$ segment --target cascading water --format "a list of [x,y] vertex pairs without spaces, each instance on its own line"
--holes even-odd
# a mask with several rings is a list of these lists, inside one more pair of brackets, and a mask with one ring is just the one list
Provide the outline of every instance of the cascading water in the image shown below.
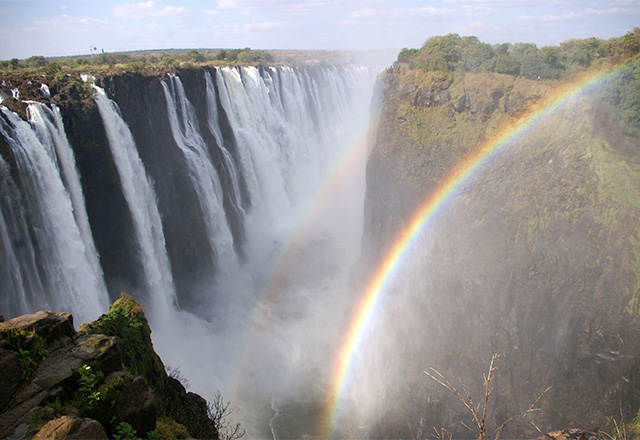
[[175,141],[182,152],[188,164],[191,178],[195,187],[208,230],[210,244],[219,263],[226,262],[235,262],[236,256],[233,245],[233,239],[222,204],[222,188],[218,174],[212,163],[207,147],[199,131],[197,119],[194,108],[186,97],[183,85],[179,78],[175,76],[171,76],[168,81],[162,82],[169,113],[169,120]]
[[[100,266],[89,223],[79,174],[76,168],[74,155],[64,131],[63,121],[58,107],[54,106],[50,109],[46,106],[34,103],[29,107],[32,126],[35,130],[39,139],[47,150],[50,156],[54,158],[64,185],[68,192],[72,204],[73,214],[85,247],[85,255],[95,274],[99,277],[97,281],[100,285],[102,292],[106,289],[100,275],[102,271]],[[48,89],[42,88],[47,91],[45,97],[48,93]]]
[[233,158],[227,147],[226,149],[224,138],[220,128],[220,120],[218,112],[218,105],[213,81],[210,72],[206,71],[205,76],[207,96],[208,124],[211,131],[222,154],[225,168],[230,176],[231,187],[227,189],[231,192],[231,198],[236,209],[242,214],[244,220],[245,210],[247,203],[243,198],[240,188],[238,171]]
[[133,218],[136,239],[141,255],[141,261],[146,282],[146,297],[156,314],[166,317],[176,300],[170,264],[167,255],[161,221],[155,193],[140,159],[135,144],[128,127],[121,117],[117,105],[109,99],[101,88],[94,86],[96,103],[103,121],[114,161],[117,167],[123,191]]
[[[160,96],[157,106],[134,106],[141,118],[168,135],[141,145],[139,122],[127,120],[127,101],[108,97],[110,88],[95,88],[95,99],[117,174],[127,211],[119,214],[132,217],[132,234],[137,243],[124,243],[119,249],[136,249],[146,284],[130,294],[146,304],[153,331],[154,345],[166,364],[179,367],[198,393],[209,399],[219,390],[238,407],[235,414],[252,437],[308,435],[313,432],[316,416],[310,415],[323,399],[327,360],[331,358],[340,334],[339,325],[350,301],[349,270],[360,252],[367,148],[364,143],[376,70],[356,67],[270,68],[244,67],[205,69],[190,77],[170,76],[149,86]],[[0,163],[1,210],[0,227],[0,254],[3,307],[12,315],[43,307],[73,311],[81,321],[91,319],[107,308],[104,287],[86,286],[93,269],[86,256],[78,268],[68,265],[86,252],[83,244],[85,225],[75,217],[84,209],[77,199],[83,197],[70,181],[66,167],[60,166],[64,179],[31,126],[3,107],[0,130],[14,154],[20,180],[16,183],[14,165],[3,153]],[[201,211],[205,235],[196,235],[204,247],[182,246],[193,239],[192,218],[183,223],[168,198],[174,194],[161,185],[156,157],[170,157],[177,162],[163,172],[185,174],[184,187],[172,188]],[[196,255],[206,279],[194,281],[198,291],[182,293],[198,299],[196,314],[173,306],[181,280],[176,258],[207,246],[211,251]],[[187,93],[198,85],[203,95]],[[92,229],[101,224],[90,217]],[[40,188],[49,179],[58,183]],[[42,120],[58,121],[50,114]],[[167,235],[169,221],[173,232]],[[52,133],[55,124],[46,127]]]
[[[95,319],[108,305],[106,290],[86,223],[86,219],[72,153],[61,128],[49,119],[57,120],[57,114],[37,103],[31,103],[28,111],[33,116],[29,124],[5,108],[1,109],[0,132],[6,140],[15,161],[15,172],[19,177],[19,183],[13,181],[2,162],[4,187],[9,190],[2,192],[3,255],[9,269],[0,287],[7,311],[12,314],[44,308],[72,312],[81,320]],[[5,235],[10,229],[14,231],[9,237]],[[17,194],[18,187],[23,194]]]

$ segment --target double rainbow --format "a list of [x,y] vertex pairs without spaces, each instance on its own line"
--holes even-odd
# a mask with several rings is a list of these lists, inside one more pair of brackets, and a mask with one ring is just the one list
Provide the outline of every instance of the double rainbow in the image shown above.
[[350,369],[356,351],[376,310],[376,305],[405,259],[414,242],[430,221],[460,187],[465,182],[502,150],[513,144],[514,139],[525,133],[542,119],[554,113],[570,99],[586,94],[611,77],[620,68],[612,68],[587,74],[559,88],[540,100],[522,116],[481,143],[465,158],[460,162],[440,184],[418,207],[404,229],[397,235],[370,279],[361,297],[339,350],[329,385],[328,393],[319,429],[321,438],[330,438],[334,436],[335,421],[339,404],[351,373]]

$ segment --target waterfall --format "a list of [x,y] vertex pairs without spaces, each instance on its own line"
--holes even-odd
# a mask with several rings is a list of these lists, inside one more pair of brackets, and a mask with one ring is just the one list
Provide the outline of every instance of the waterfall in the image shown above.
[[44,105],[34,103],[29,106],[31,122],[40,140],[47,150],[50,156],[56,160],[63,183],[69,194],[72,205],[74,218],[79,229],[85,248],[85,255],[94,272],[100,275],[99,283],[102,291],[107,290],[101,277],[101,269],[97,252],[93,240],[88,218],[79,174],[76,167],[73,151],[65,134],[63,122],[58,107],[54,105],[50,108]]
[[[14,304],[19,308],[7,307],[11,313],[44,308],[73,312],[78,319],[87,320],[95,318],[107,308],[108,300],[102,276],[96,263],[97,259],[86,225],[86,212],[82,212],[81,194],[77,185],[79,179],[73,165],[73,155],[62,131],[47,118],[40,118],[50,111],[42,108],[43,104],[33,103],[28,106],[33,121],[29,124],[1,106],[0,132],[7,141],[15,162],[19,183],[11,181],[6,169],[7,163],[2,161],[3,183],[2,208],[3,259],[8,263],[2,271],[11,281],[0,285],[1,289],[17,289],[3,292],[2,298],[20,297]],[[60,167],[69,188],[65,187]],[[17,194],[16,188],[21,188],[22,195]],[[7,237],[10,230],[14,233]]]
[[209,71],[205,71],[205,75],[207,98],[208,120],[209,127],[223,156],[224,165],[230,175],[231,185],[229,189],[233,203],[236,208],[244,218],[245,212],[245,207],[248,203],[243,200],[242,193],[240,189],[238,170],[232,155],[226,147],[223,135],[220,128],[220,119],[214,84]]
[[171,76],[168,81],[163,81],[162,85],[167,103],[170,124],[176,144],[183,154],[190,170],[190,177],[196,190],[207,227],[211,247],[216,254],[217,262],[221,264],[224,262],[233,264],[237,258],[233,245],[233,239],[222,203],[222,187],[216,170],[213,165],[206,145],[199,131],[198,123],[194,108],[186,97],[183,85],[179,78],[175,76]]
[[[318,403],[326,372],[319,367],[331,356],[340,332],[339,322],[350,300],[349,271],[358,255],[363,213],[366,154],[362,141],[367,124],[375,71],[362,68],[317,66],[313,67],[231,67],[207,68],[159,78],[134,75],[102,79],[101,87],[94,86],[95,108],[84,108],[79,118],[72,103],[60,107],[29,104],[30,124],[2,106],[0,116],[0,306],[5,317],[45,308],[73,312],[78,323],[93,319],[109,307],[106,288],[141,288],[130,293],[144,304],[153,330],[154,345],[166,364],[180,367],[197,392],[210,399],[218,389],[241,406],[251,421],[240,420],[253,438],[284,434],[293,407],[302,401]],[[299,426],[312,426],[313,418],[308,416]]]
[[134,222],[134,228],[146,282],[146,295],[155,312],[165,317],[176,300],[170,264],[167,255],[161,219],[159,214],[155,192],[137,151],[136,146],[129,129],[120,114],[117,105],[107,97],[103,89],[94,85],[96,103],[104,124],[113,158],[116,165],[125,197]]

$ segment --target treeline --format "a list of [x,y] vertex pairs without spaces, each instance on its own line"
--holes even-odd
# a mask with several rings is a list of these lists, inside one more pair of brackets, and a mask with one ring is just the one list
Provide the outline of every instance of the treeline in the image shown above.
[[426,71],[487,73],[492,72],[520,76],[533,79],[555,80],[588,68],[596,63],[607,62],[617,63],[636,56],[640,53],[640,28],[636,27],[633,31],[623,36],[605,40],[594,38],[578,40],[572,39],[562,43],[558,46],[548,46],[540,48],[531,43],[501,44],[493,45],[479,41],[477,37],[472,36],[462,37],[457,34],[451,34],[429,38],[420,49],[402,48],[395,64],[403,64]]
[[249,48],[239,49],[219,50],[214,53],[202,53],[197,50],[193,49],[181,54],[169,54],[142,56],[134,56],[124,53],[106,53],[96,54],[89,57],[76,57],[48,62],[43,56],[35,56],[22,60],[16,58],[6,61],[0,61],[0,71],[14,71],[18,70],[31,71],[37,71],[51,77],[61,71],[88,70],[108,70],[118,67],[128,71],[140,72],[148,69],[161,68],[185,68],[197,65],[265,65],[273,62],[274,58],[269,52],[262,50],[253,50]]

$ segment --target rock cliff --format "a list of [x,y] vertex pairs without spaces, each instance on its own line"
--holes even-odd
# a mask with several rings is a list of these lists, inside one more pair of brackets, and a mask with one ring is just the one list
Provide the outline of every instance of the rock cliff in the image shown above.
[[187,391],[177,379],[168,376],[160,359],[153,349],[149,327],[141,307],[128,296],[124,295],[111,306],[110,311],[91,323],[82,325],[79,331],[75,331],[71,314],[43,311],[14,318],[0,324],[0,438],[64,438],[69,439],[94,438],[147,438],[218,438],[217,431],[205,400],[198,395]]
[[[493,353],[500,353],[499,376],[492,399],[494,421],[523,413],[548,386],[552,387],[538,403],[540,410],[531,419],[543,432],[573,426],[612,428],[612,417],[634,418],[640,404],[640,332],[637,302],[639,288],[640,244],[640,140],[625,133],[616,122],[620,117],[610,99],[612,87],[624,87],[619,82],[570,100],[558,113],[540,120],[466,180],[424,229],[394,288],[385,294],[382,314],[389,323],[389,332],[376,341],[390,372],[385,393],[398,407],[382,413],[376,431],[382,436],[406,436],[419,429],[450,426],[468,416],[455,398],[421,373],[431,367],[481,393],[483,367]],[[377,140],[368,162],[363,245],[364,264],[372,271],[415,210],[470,153],[505,124],[513,124],[536,103],[560,88],[563,84],[497,73],[427,71],[400,61],[382,74],[383,104]],[[528,419],[519,424],[525,435],[536,436]],[[469,432],[458,425],[461,436]]]

